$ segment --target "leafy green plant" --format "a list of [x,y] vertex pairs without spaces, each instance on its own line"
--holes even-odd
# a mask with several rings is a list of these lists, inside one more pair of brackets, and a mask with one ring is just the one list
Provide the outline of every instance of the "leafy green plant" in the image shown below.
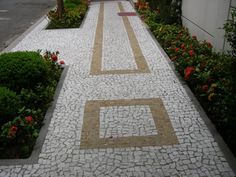
[[[14,120],[10,121],[2,126],[1,130],[0,139],[0,158],[15,158],[20,154],[22,158],[29,156],[32,150],[35,141],[38,136],[38,131],[35,127],[35,123],[33,118],[32,116],[29,116],[25,117],[16,117]],[[9,152],[10,151],[5,151],[6,148],[10,148],[12,150]],[[13,147],[16,146],[19,148],[11,148],[12,146]]]
[[10,90],[5,87],[0,87],[0,126],[8,121],[9,121],[14,118],[17,114],[17,113],[21,106],[20,105],[20,101],[15,92],[14,92]]
[[44,85],[48,84],[49,70],[45,61],[39,53],[35,52],[12,52],[8,53],[4,53],[0,55],[0,80],[1,86],[4,86],[9,88],[19,93],[22,88],[26,88],[27,89],[29,88],[34,89],[36,88],[38,84],[44,84]]
[[[236,91],[235,58],[233,54],[231,55],[216,53],[212,51],[212,45],[206,41],[198,41],[196,36],[191,36],[187,29],[179,25],[166,23],[155,17],[155,11],[146,9],[146,10],[139,11],[141,16],[148,25],[159,42],[175,65],[177,70],[189,86],[198,99],[208,115],[215,124],[218,130],[234,153],[236,154],[236,142],[235,138],[236,134],[236,113],[235,109],[236,105]],[[233,43],[235,33],[234,29],[235,22],[230,21],[227,27],[228,32],[225,32]]]
[[48,17],[50,21],[48,26],[47,29],[51,29],[70,28],[78,28],[82,22],[88,7],[88,3],[86,2],[82,2],[74,0],[70,0],[65,2],[65,11],[62,16],[61,19],[59,16],[57,12],[57,10],[52,10],[48,13]]
[[[55,89],[65,63],[63,60],[59,60],[58,56],[59,52],[52,52],[46,51],[42,57],[39,52],[13,52],[0,55],[0,66],[5,67],[0,69],[1,78],[0,87],[0,158],[23,158],[30,155],[38,133],[42,125],[43,119],[48,107],[53,99]],[[14,89],[15,92],[10,90],[9,88]],[[17,75],[16,78],[12,76]]]
[[[156,13],[156,21],[166,24],[182,24],[181,16],[182,14],[182,9],[181,11],[182,5],[182,0],[146,0],[146,2],[148,2],[150,9],[153,13]],[[139,0],[137,5],[136,6],[139,11],[141,11],[144,9],[142,5],[145,1],[143,0]],[[141,3],[141,7],[140,9],[140,5]]]

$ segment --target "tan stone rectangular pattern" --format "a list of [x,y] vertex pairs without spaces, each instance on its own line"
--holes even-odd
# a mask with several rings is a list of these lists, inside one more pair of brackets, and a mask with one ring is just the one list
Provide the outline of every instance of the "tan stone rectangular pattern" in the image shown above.
[[[137,65],[137,69],[131,70],[102,70],[102,57],[103,33],[104,13],[104,2],[101,2],[100,5],[98,20],[95,37],[94,46],[91,65],[90,72],[91,75],[112,74],[122,74],[143,73],[150,73],[147,62],[146,61],[144,56],[143,55],[137,39],[129,21],[127,16],[122,16],[123,22],[128,35],[129,41],[134,57],[135,61]],[[124,10],[121,2],[118,3],[118,4],[120,11],[120,12],[124,12]]]
[[[85,107],[83,123],[81,138],[80,149],[108,148],[136,147],[154,146],[158,146],[178,144],[178,141],[174,131],[167,113],[162,102],[162,100],[157,98],[158,99],[143,99],[121,100],[104,100],[87,101]],[[135,105],[149,105],[158,133],[157,135],[139,136],[122,137],[112,138],[99,138],[100,112],[100,107],[123,106],[132,106]]]

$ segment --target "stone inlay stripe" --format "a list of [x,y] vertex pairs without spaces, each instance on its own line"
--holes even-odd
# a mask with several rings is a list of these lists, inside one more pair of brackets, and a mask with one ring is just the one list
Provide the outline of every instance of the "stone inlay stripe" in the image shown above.
[[96,31],[94,44],[94,48],[93,52],[92,61],[91,65],[90,74],[95,75],[100,73],[101,72],[102,60],[102,53],[103,37],[103,33],[104,9],[104,2],[101,2],[100,5],[100,7],[98,19]]
[[[100,7],[98,19],[96,31],[92,59],[91,67],[90,72],[91,75],[110,74],[121,74],[142,73],[149,73],[150,71],[148,67],[148,65],[143,55],[137,39],[132,28],[127,16],[122,16],[121,18],[123,19],[124,25],[128,35],[129,40],[135,60],[138,69],[128,70],[102,70],[102,53],[103,37],[103,33],[104,13],[104,2],[100,2]],[[121,2],[118,3],[118,4],[120,12],[124,12],[124,10]]]
[[[83,121],[83,125],[81,134],[80,149],[108,148],[136,147],[152,146],[156,146],[171,145],[178,144],[178,141],[174,131],[167,113],[161,99],[135,99],[133,100],[103,100],[87,101],[85,105],[84,117]],[[107,138],[99,138],[100,120],[100,107],[123,106],[132,106],[134,105],[147,105],[150,107],[151,113],[155,123],[155,125],[158,131],[158,135],[136,136],[125,137]]]
[[119,12],[118,15],[121,16],[136,16],[138,15],[134,12]]

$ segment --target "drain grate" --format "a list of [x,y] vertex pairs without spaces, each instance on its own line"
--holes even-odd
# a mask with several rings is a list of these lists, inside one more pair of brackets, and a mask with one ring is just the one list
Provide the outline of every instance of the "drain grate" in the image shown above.
[[138,15],[134,12],[119,12],[118,15],[121,16],[136,16]]

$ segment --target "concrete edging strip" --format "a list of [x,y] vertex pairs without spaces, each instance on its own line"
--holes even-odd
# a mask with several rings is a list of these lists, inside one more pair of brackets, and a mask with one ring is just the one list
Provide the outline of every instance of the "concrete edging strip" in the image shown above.
[[36,22],[36,23],[31,26],[22,34],[13,41],[9,46],[4,49],[2,50],[4,51],[0,52],[1,53],[5,52],[9,52],[21,42],[25,37],[39,25],[46,17],[45,15],[42,17],[37,21]]

